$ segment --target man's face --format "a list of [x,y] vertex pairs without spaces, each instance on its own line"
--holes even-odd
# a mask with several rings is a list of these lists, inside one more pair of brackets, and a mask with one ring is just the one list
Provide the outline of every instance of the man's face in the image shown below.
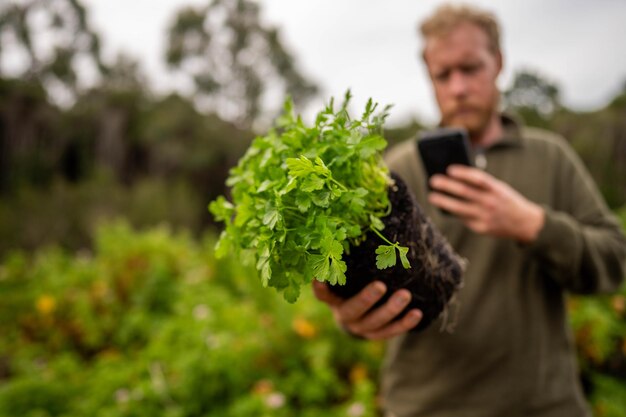
[[472,136],[478,136],[485,130],[493,114],[497,109],[499,97],[496,81],[502,65],[501,54],[490,51],[488,38],[485,32],[474,24],[462,23],[445,36],[427,38],[424,56],[441,114],[442,124],[446,126],[465,127]]

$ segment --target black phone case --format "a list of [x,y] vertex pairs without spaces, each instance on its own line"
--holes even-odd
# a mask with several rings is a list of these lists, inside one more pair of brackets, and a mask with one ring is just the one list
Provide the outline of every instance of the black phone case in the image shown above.
[[473,166],[470,155],[469,139],[466,132],[462,129],[443,128],[427,132],[421,135],[417,142],[418,150],[429,179],[434,174],[445,174],[448,167],[453,164],[459,164]]
[[[428,181],[432,175],[439,174],[445,175],[447,169],[450,165],[459,164],[473,166],[468,136],[464,129],[442,128],[433,131],[426,132],[421,135],[417,142],[418,152],[420,155],[425,170],[427,174],[427,188],[431,189]],[[450,215],[448,211],[440,209],[443,214]]]

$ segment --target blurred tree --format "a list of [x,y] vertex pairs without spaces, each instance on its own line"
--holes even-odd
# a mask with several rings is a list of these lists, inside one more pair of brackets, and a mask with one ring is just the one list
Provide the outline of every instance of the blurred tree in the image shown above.
[[391,146],[405,140],[410,139],[414,139],[419,131],[425,128],[425,125],[417,119],[413,117],[413,119],[406,121],[403,125],[399,125],[394,127],[389,127],[385,128],[384,135],[388,142],[390,147]]
[[586,164],[610,206],[616,209],[626,204],[626,140],[626,89],[615,96],[606,107],[590,112],[576,112],[569,110],[561,110],[554,115],[551,120],[551,128],[565,136],[571,143]]
[[622,85],[621,91],[617,94],[609,104],[609,108],[616,109],[626,109],[626,80],[625,80]]
[[197,111],[190,100],[177,94],[173,94],[158,100],[153,101],[146,112],[141,135],[141,145],[147,152],[149,164],[147,168],[150,176],[168,179],[182,178],[191,186],[201,203],[201,225],[205,226],[213,222],[212,217],[207,215],[206,208],[209,202],[228,191],[225,184],[229,169],[233,167],[244,153],[254,136],[252,131],[239,128],[234,124],[223,120],[214,114],[203,114]]
[[[146,174],[147,150],[142,147],[141,140],[146,111],[153,99],[144,77],[140,71],[138,63],[128,56],[119,55],[114,64],[110,66],[107,77],[95,87],[81,94],[73,107],[66,112],[69,143],[68,150],[71,162],[72,151],[80,156],[79,160],[83,160],[80,177],[90,173],[89,169],[107,169],[114,173],[117,179],[128,184],[140,174]],[[65,172],[71,171],[71,165],[66,167]]]
[[47,101],[45,89],[39,82],[16,79],[5,79],[0,76],[0,196],[26,183],[47,183],[55,167],[55,162],[62,152],[63,144],[61,140],[57,140],[60,133],[60,120],[61,114],[58,109]]
[[[79,66],[84,73],[90,70],[93,76],[108,72],[100,57],[100,41],[98,35],[89,27],[86,10],[78,0],[23,0],[19,1],[7,0],[0,3],[0,76],[15,76],[28,80],[38,80],[55,100],[67,104],[75,98],[80,83]],[[9,60],[15,68],[10,68]]]
[[0,194],[5,193],[24,183],[47,184],[53,175],[68,143],[62,131],[62,114],[50,100],[69,105],[80,95],[81,78],[79,72],[91,71],[93,77],[108,71],[101,60],[99,38],[88,26],[85,8],[76,0],[8,0],[0,3]]
[[531,125],[542,127],[547,127],[550,118],[555,112],[561,108],[559,91],[558,86],[537,73],[529,70],[521,70],[516,73],[511,86],[503,92],[503,99],[505,108],[519,114]]
[[265,116],[274,116],[266,111],[266,100],[277,97],[277,111],[285,93],[290,94],[298,106],[316,94],[318,88],[303,76],[296,67],[292,56],[285,48],[280,39],[278,29],[261,23],[259,3],[251,0],[212,0],[207,6],[198,8],[188,7],[180,10],[169,30],[167,61],[171,68],[187,75],[196,87],[196,97],[199,104],[217,112],[224,119],[248,126]]

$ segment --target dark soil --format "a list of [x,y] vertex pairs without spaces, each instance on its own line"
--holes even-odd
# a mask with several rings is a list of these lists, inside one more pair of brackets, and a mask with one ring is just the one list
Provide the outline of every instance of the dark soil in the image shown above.
[[366,240],[359,245],[351,247],[350,254],[343,255],[347,266],[346,285],[329,286],[332,291],[344,298],[348,298],[356,294],[369,283],[375,280],[381,280],[386,284],[388,291],[384,296],[373,308],[383,304],[397,289],[406,288],[412,293],[412,301],[397,318],[401,318],[409,309],[418,308],[423,312],[423,317],[419,324],[410,331],[420,331],[427,327],[444,312],[448,303],[461,284],[464,267],[464,263],[419,207],[406,185],[398,176],[392,174],[395,184],[389,191],[389,196],[392,207],[391,213],[382,220],[385,226],[383,233],[389,240],[409,247],[408,258],[412,266],[409,270],[403,268],[398,257],[396,266],[381,270],[376,267],[376,256],[375,251],[378,246],[385,243],[376,234],[369,232],[366,236]]

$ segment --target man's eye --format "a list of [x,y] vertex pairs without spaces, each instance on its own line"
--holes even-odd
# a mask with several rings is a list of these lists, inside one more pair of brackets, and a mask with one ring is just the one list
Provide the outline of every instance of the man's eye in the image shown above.
[[477,72],[481,68],[481,64],[477,64],[479,63],[475,64],[472,64],[463,66],[460,68],[463,73],[466,74],[473,74]]
[[444,82],[448,79],[450,75],[450,71],[445,71],[436,73],[435,72],[434,79],[439,82]]

